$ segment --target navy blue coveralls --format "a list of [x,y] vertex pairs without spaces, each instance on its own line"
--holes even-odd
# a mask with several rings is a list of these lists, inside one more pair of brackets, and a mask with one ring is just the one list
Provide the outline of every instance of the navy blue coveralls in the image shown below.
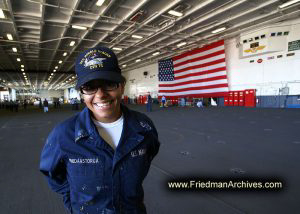
[[76,115],[55,127],[49,136],[46,142],[41,155],[40,168],[41,172],[45,175],[51,188],[56,192],[62,194],[65,206],[73,214],[85,213],[94,214],[98,213],[109,214],[143,214],[147,212],[143,202],[144,195],[142,183],[147,174],[152,160],[158,152],[159,148],[158,134],[151,120],[145,114],[130,110],[126,107],[121,105],[124,118],[123,130],[119,144],[115,151],[101,138],[94,124],[91,119],[91,114],[88,108],[86,108]]

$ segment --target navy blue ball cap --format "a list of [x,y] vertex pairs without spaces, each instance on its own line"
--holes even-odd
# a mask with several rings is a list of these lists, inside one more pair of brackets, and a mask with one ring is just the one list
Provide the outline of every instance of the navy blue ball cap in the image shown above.
[[118,60],[115,54],[110,48],[104,47],[99,46],[97,47],[91,48],[83,52],[77,57],[75,65],[75,71],[77,75],[77,82],[76,89],[79,89],[79,87],[92,80],[99,79],[112,81],[120,83],[125,81],[125,78],[121,74],[121,70],[118,64]]

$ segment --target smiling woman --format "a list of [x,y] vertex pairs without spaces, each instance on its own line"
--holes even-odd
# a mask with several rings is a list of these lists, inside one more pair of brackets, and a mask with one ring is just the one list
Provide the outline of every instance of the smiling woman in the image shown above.
[[116,55],[111,49],[104,47],[95,47],[87,50],[80,54],[76,60],[75,69],[78,79],[76,87],[82,93],[86,107],[83,111],[55,127],[48,137],[41,156],[40,170],[48,179],[50,187],[55,191],[63,195],[65,205],[71,213],[116,213],[147,213],[144,203],[142,183],[149,170],[151,162],[158,152],[160,144],[158,140],[158,134],[152,121],[144,114],[130,110],[121,103],[125,85],[125,79],[121,74]]

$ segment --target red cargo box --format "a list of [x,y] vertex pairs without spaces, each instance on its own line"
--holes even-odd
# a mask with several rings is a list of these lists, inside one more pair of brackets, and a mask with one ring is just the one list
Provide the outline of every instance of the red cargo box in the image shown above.
[[224,97],[224,106],[228,106],[229,104],[229,97]]
[[254,89],[248,89],[250,90],[245,90],[245,106],[248,107],[256,107],[256,90]]
[[244,106],[245,105],[244,102],[245,104],[244,99],[245,99],[244,96],[244,91],[240,91],[239,94],[239,106]]
[[233,92],[229,92],[229,97],[228,106],[233,106]]
[[235,91],[233,97],[234,95],[234,104],[232,105],[237,106],[239,105],[239,92],[237,91]]

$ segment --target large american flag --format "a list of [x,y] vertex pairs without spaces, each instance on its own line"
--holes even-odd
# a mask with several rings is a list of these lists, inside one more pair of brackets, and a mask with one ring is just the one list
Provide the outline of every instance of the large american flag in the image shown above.
[[224,39],[201,48],[190,51],[174,57],[170,59],[163,60],[158,62],[159,70],[159,96],[174,97],[216,97],[227,96],[228,92],[228,84],[226,70],[225,56]]

